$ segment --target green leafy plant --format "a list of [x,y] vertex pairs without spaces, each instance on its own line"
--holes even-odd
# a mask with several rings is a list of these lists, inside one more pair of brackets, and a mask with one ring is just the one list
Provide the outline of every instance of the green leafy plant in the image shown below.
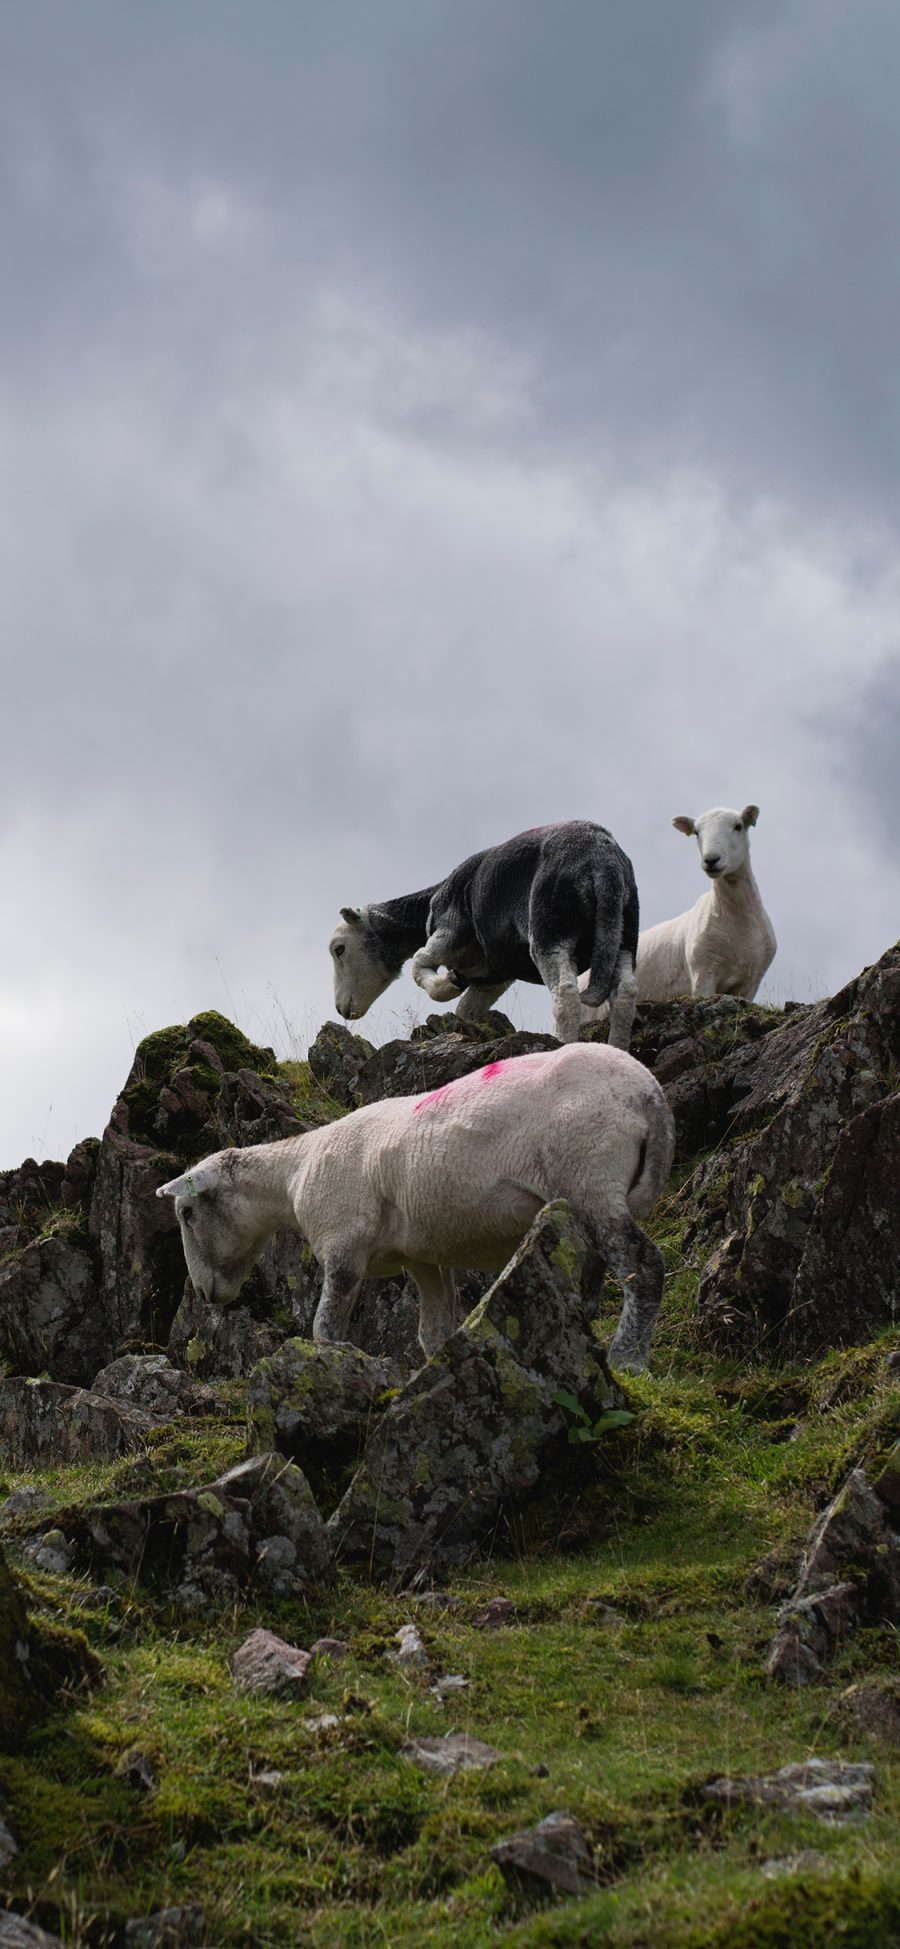
[[568,1429],[568,1443],[598,1442],[608,1434],[633,1422],[636,1418],[634,1411],[623,1409],[610,1409],[602,1411],[597,1420],[592,1420],[577,1398],[566,1390],[556,1390],[553,1397],[554,1402],[573,1417],[573,1423]]

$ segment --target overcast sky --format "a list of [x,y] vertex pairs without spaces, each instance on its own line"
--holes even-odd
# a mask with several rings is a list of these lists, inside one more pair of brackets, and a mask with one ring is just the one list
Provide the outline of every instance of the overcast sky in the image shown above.
[[[521,828],[576,815],[606,823],[634,859],[646,925],[680,911],[704,891],[695,846],[671,829],[672,815],[757,801],[754,866],[780,942],[763,998],[808,1000],[837,988],[897,937],[900,908],[900,390],[900,8],[886,0],[188,0],[8,0],[0,9],[0,710],[0,1166],[66,1153],[78,1136],[100,1133],[143,1033],[215,1006],[283,1054],[298,1053],[332,1009],[327,940],[339,906],[411,891]],[[429,1007],[406,973],[361,1028],[383,1040]],[[546,1022],[545,996],[519,988],[508,1001],[515,1020]]]

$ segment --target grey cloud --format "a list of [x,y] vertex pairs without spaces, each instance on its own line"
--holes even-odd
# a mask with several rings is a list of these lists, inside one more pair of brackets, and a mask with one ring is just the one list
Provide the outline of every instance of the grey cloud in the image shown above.
[[[899,426],[893,366],[900,279],[896,190],[900,153],[894,82],[900,53],[900,17],[880,0],[798,0],[780,7],[763,0],[642,0],[624,9],[581,0],[460,0],[452,9],[411,0],[288,8],[266,0],[249,10],[196,0],[161,28],[154,8],[78,9],[43,0],[25,16],[6,14],[0,35],[20,198],[18,231],[21,355],[46,358],[73,327],[107,351],[125,331],[148,362],[163,356],[175,328],[201,390],[228,369],[229,349],[300,333],[308,291],[323,281],[385,301],[423,326],[483,331],[534,360],[532,439],[561,443],[587,461],[610,446],[622,471],[667,465],[711,467],[739,493],[801,493],[812,505],[896,507]],[[172,274],[184,301],[173,307],[171,285],[130,253],[127,183],[145,176],[169,186],[174,203],[220,179],[266,210],[272,227],[254,276],[200,245]],[[39,194],[42,167],[53,191]]]

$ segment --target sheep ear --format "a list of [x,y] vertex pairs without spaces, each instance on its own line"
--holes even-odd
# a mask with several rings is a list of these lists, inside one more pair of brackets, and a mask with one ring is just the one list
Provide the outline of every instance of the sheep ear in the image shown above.
[[672,819],[673,827],[688,836],[694,835],[695,830],[695,823],[693,819],[684,815],[678,815]]
[[350,925],[358,925],[361,921],[361,909],[356,909],[344,906],[340,910],[341,917]]
[[756,824],[759,814],[759,807],[755,805],[751,804],[744,807],[740,815],[742,821],[746,828]]
[[220,1180],[220,1166],[216,1165],[200,1165],[176,1178],[157,1188],[156,1194],[158,1198],[169,1197],[175,1199],[182,1197],[196,1198],[203,1193],[214,1189]]

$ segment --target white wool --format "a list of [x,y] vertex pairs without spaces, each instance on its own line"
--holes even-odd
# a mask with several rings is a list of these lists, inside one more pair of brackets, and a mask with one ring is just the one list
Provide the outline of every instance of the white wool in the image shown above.
[[326,1275],[313,1329],[317,1340],[344,1340],[362,1279],[408,1271],[420,1290],[420,1343],[429,1357],[458,1325],[453,1270],[502,1270],[543,1204],[565,1198],[591,1243],[624,1285],[625,1303],[609,1359],[642,1368],[662,1295],[662,1256],[634,1221],[651,1210],[671,1168],[675,1132],[664,1094],[648,1070],[624,1052],[602,1046],[574,1043],[552,1051],[497,1062],[423,1096],[379,1100],[321,1129],[281,1142],[216,1153],[159,1191],[175,1199],[191,1282],[207,1301],[223,1306],[233,1301],[268,1237],[279,1228],[297,1229],[310,1243]]
[[[702,866],[712,884],[688,911],[640,932],[635,970],[638,1002],[670,1000],[687,993],[701,996],[732,995],[752,1001],[774,956],[777,944],[772,924],[764,908],[750,862],[749,828],[756,823],[759,809],[751,804],[740,811],[722,807],[712,808],[695,819],[680,816],[672,821],[677,830],[697,837]],[[583,1008],[584,1021],[604,1020],[606,1010]]]

